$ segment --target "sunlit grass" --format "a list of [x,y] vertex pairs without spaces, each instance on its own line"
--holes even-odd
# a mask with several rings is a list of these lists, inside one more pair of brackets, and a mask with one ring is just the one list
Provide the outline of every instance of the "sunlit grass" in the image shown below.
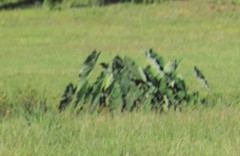
[[[74,81],[81,63],[86,56],[94,49],[103,51],[99,61],[108,61],[116,55],[129,55],[140,62],[144,62],[144,50],[153,48],[166,58],[173,58],[182,59],[181,65],[179,69],[186,79],[195,84],[191,70],[193,65],[197,65],[206,75],[214,91],[228,96],[239,91],[239,72],[237,72],[239,64],[238,47],[240,42],[239,38],[238,27],[240,21],[238,20],[239,6],[235,5],[235,10],[230,10],[226,9],[221,11],[209,8],[210,4],[202,2],[170,2],[159,5],[119,5],[100,8],[90,8],[76,9],[48,12],[42,9],[7,11],[2,11],[1,14],[0,59],[1,81],[0,86],[5,88],[11,92],[17,88],[23,88],[26,84],[36,86],[36,89],[43,90],[49,87],[46,92],[54,92],[58,96],[70,79]],[[198,87],[196,84],[190,87]]]

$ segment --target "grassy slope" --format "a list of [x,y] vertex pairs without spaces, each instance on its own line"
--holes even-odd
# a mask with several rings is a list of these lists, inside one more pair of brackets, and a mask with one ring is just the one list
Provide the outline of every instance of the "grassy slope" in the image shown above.
[[[81,151],[84,155],[121,155],[160,155],[223,155],[236,155],[240,152],[238,148],[240,144],[239,125],[239,98],[240,90],[239,75],[240,55],[239,51],[240,39],[239,27],[240,23],[239,17],[240,7],[234,7],[230,5],[219,5],[214,8],[211,4],[195,2],[171,2],[158,5],[119,5],[100,8],[85,8],[77,10],[70,10],[47,12],[41,9],[27,10],[0,11],[0,87],[2,91],[14,95],[17,89],[24,88],[29,85],[41,92],[46,92],[52,105],[57,102],[65,86],[70,80],[75,81],[80,64],[88,53],[94,49],[103,51],[100,60],[107,61],[117,54],[123,55],[127,54],[140,62],[144,61],[143,50],[153,48],[167,58],[177,58],[182,60],[179,70],[188,81],[191,89],[201,89],[193,77],[191,69],[194,63],[203,70],[212,88],[212,94],[223,95],[226,104],[234,104],[228,107],[223,106],[208,110],[194,111],[186,111],[186,113],[169,114],[161,116],[146,115],[142,116],[138,114],[129,116],[125,115],[111,119],[105,116],[99,118],[87,117],[83,120],[72,117],[62,117],[49,113],[44,118],[36,119],[30,119],[31,126],[28,125],[27,119],[22,116],[17,120],[11,119],[1,122],[0,127],[0,155],[36,155],[36,153],[44,155],[74,155]],[[220,105],[223,101],[217,101]]]

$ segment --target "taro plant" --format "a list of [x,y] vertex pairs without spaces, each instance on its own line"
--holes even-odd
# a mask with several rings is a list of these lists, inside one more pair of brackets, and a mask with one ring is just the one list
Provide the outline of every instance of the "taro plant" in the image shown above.
[[[130,58],[126,56],[123,58],[117,56],[113,58],[112,62],[108,63],[100,63],[102,70],[94,83],[90,84],[88,80],[88,76],[94,67],[100,54],[100,52],[93,51],[84,62],[80,70],[78,83],[74,86],[71,82],[66,88],[58,107],[59,111],[63,111],[68,106],[72,104],[73,110],[77,110],[78,113],[83,112],[90,112],[90,113],[106,111],[111,112],[117,112],[115,111],[123,112],[127,111],[130,112],[136,110],[146,110],[158,112],[163,112],[168,111],[171,107],[175,110],[180,109],[183,103],[197,103],[200,99],[198,92],[189,93],[184,80],[180,74],[177,74],[176,70],[180,62],[179,60],[171,60],[166,63],[162,57],[152,50],[151,49],[145,52],[145,54],[148,63],[146,67],[139,66]],[[194,71],[197,78],[203,82],[205,86],[209,86],[205,78],[198,68],[194,66]]]

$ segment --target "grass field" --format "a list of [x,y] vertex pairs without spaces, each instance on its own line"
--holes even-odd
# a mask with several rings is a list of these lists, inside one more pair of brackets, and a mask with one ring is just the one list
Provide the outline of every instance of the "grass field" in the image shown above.
[[48,114],[42,119],[38,121],[32,121],[31,126],[22,118],[3,122],[0,126],[1,130],[0,151],[0,155],[144,155],[179,155],[183,156],[188,155],[225,155],[238,156],[240,151],[239,146],[240,142],[239,131],[240,127],[239,118],[239,108],[234,108],[219,109],[190,111],[185,113],[171,112],[166,115],[134,114],[125,114],[112,118],[106,115],[77,117],[66,114],[61,116],[54,114]]
[[[122,4],[99,7],[75,9],[69,9],[49,12],[41,8],[6,11],[0,11],[0,88],[1,94],[6,93],[8,97],[7,101],[17,107],[19,100],[15,98],[21,89],[26,91],[29,87],[37,91],[40,96],[47,96],[47,105],[52,108],[43,116],[29,116],[22,114],[0,120],[0,155],[225,155],[237,156],[240,152],[239,148],[240,142],[240,79],[240,72],[239,68],[240,62],[240,6],[229,3],[220,3],[216,4],[199,1],[180,1],[178,2],[167,2],[157,5],[142,5]],[[140,62],[144,63],[144,51],[150,48],[156,49],[165,59],[175,58],[182,59],[179,69],[188,83],[191,90],[200,90],[204,94],[209,94],[212,100],[214,107],[202,108],[190,108],[181,112],[158,115],[146,114],[122,114],[113,118],[107,115],[93,116],[82,116],[78,117],[66,113],[59,115],[56,108],[65,87],[69,81],[76,82],[79,67],[87,55],[94,49],[101,51],[100,61],[109,61],[116,55],[127,55]],[[192,72],[193,65],[197,65],[204,73],[211,87],[210,91],[206,90],[196,81]],[[96,67],[95,73],[100,67]]]

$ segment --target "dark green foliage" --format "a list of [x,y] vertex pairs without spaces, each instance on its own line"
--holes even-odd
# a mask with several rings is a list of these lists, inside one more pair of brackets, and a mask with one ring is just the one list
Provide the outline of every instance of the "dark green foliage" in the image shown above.
[[63,97],[62,95],[62,100],[60,101],[59,110],[64,110],[67,105],[71,102],[73,95],[74,94],[76,89],[74,87],[72,83],[71,83],[66,87]]
[[[74,99],[74,107],[75,109],[80,102],[83,103],[84,98],[86,100],[92,91],[92,87],[88,85],[88,77],[93,68],[94,67],[99,55],[100,55],[100,52],[93,51],[87,58],[84,62],[81,69],[80,68],[78,84],[74,87],[72,83],[71,83],[67,86],[65,91],[63,95],[59,106],[59,110],[61,111],[65,109],[68,104],[70,104]],[[79,107],[82,108],[82,106]]]
[[[72,102],[74,110],[79,105],[76,112],[90,112],[90,113],[106,111],[111,112],[121,111],[122,112],[127,111],[129,112],[137,110],[151,110],[157,112],[163,112],[168,111],[171,107],[175,110],[180,109],[183,103],[195,103],[199,101],[199,96],[198,92],[188,93],[188,91],[184,80],[176,71],[180,61],[174,60],[170,60],[169,62],[165,63],[163,58],[156,53],[151,49],[145,53],[146,57],[149,62],[145,69],[137,65],[131,58],[127,57],[122,58],[118,56],[115,57],[110,64],[104,63],[99,63],[102,67],[102,71],[93,84],[89,84],[88,80],[88,76],[96,63],[100,53],[95,51],[90,54],[84,62],[79,74],[79,83],[74,87],[72,83],[67,86],[59,106],[59,111],[64,110]],[[194,70],[198,78],[202,78],[207,85],[205,78],[195,66]]]
[[209,88],[208,82],[207,81],[201,71],[195,66],[194,66],[193,70],[195,74],[196,77],[203,83],[205,87]]

